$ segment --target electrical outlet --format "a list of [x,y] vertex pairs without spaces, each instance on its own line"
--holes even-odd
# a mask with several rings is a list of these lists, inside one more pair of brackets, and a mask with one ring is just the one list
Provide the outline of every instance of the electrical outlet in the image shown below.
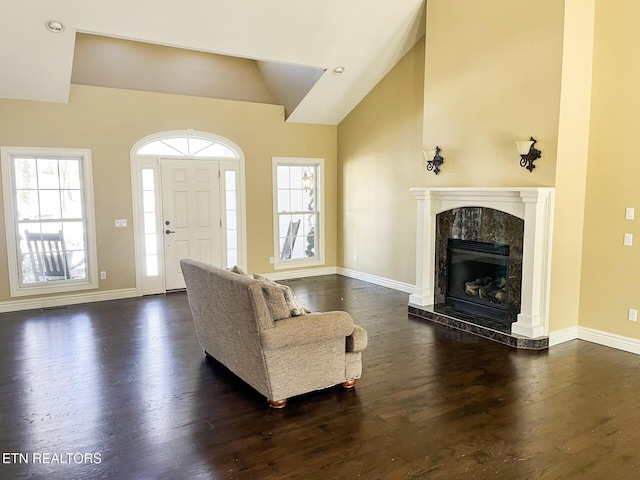
[[636,322],[637,320],[637,313],[638,313],[637,309],[629,309],[629,313],[628,320]]
[[127,219],[116,219],[115,222],[115,227],[118,228],[126,228],[127,226]]
[[107,277],[107,272],[105,271],[101,271],[100,274],[100,278],[101,280],[105,280]]
[[625,233],[624,236],[624,245],[627,246],[632,246],[633,238],[633,234],[629,233]]
[[634,220],[635,213],[633,207],[627,207],[626,210],[625,214],[625,218],[628,220]]
[[358,263],[358,254],[355,254],[354,260],[355,258],[355,263]]
[[274,257],[269,257],[269,262],[270,264],[274,264]]

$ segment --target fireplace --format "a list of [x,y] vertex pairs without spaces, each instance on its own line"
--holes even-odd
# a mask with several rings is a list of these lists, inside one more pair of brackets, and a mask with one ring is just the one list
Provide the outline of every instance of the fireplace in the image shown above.
[[446,276],[445,305],[458,311],[503,322],[510,325],[508,321],[508,309],[509,249],[508,245],[457,239],[448,239]]
[[[409,300],[409,313],[521,348],[546,348],[548,344],[548,323],[554,189],[546,187],[419,187],[410,189],[417,201],[416,283]],[[489,317],[503,324],[505,328],[487,328],[472,321],[468,317]],[[466,314],[448,314],[468,307],[475,311]],[[467,287],[470,292],[478,291],[477,300],[474,294],[459,294]],[[456,269],[466,273],[458,279]],[[467,241],[477,244],[469,249]],[[446,312],[438,311],[440,305]],[[453,274],[447,273],[448,265]],[[506,283],[502,288],[502,276]]]

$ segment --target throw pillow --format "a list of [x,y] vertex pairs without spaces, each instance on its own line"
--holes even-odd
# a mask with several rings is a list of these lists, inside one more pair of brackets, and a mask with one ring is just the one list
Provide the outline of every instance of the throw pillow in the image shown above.
[[233,266],[233,267],[229,269],[231,272],[251,278],[251,276],[239,267],[236,265]]
[[264,276],[258,274],[254,274],[253,277],[254,279],[269,283],[278,287],[282,290],[286,302],[289,308],[291,316],[299,316],[308,314],[310,311],[304,308],[298,301],[293,291],[289,286],[280,284],[275,282]]
[[289,305],[286,301],[283,290],[274,285],[265,282],[261,282],[262,293],[270,313],[271,319],[275,321],[281,319],[291,317]]

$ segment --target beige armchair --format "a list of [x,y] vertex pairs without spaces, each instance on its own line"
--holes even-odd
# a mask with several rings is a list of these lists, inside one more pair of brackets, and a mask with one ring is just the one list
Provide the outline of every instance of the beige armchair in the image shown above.
[[355,325],[349,314],[345,312],[311,313],[293,317],[281,286],[222,269],[189,259],[182,259],[181,264],[198,339],[205,353],[213,357],[267,398],[273,408],[283,408],[290,397],[340,384],[346,388],[352,388],[362,372],[361,352],[367,347],[367,335],[365,330]]

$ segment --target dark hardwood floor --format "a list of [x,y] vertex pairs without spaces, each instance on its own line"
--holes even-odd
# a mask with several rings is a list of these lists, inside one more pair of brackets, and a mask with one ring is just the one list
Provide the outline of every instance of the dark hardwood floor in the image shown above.
[[[269,409],[266,400],[214,361],[206,359],[197,342],[185,293],[0,315],[0,442],[2,479],[36,478],[237,479],[397,479],[416,478],[439,479],[636,479],[640,474],[640,356],[581,341],[572,341],[543,352],[519,351],[407,315],[408,295],[337,275],[289,281],[302,303],[314,310],[346,309],[369,334],[369,346],[363,355],[364,373],[354,392],[337,388],[293,398],[284,410]],[[69,454],[92,454],[87,458]]]

